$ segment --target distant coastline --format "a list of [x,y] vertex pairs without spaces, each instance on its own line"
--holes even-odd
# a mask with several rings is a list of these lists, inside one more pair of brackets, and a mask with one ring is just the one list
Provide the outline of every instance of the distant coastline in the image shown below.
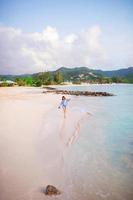
[[0,75],[0,86],[12,86],[16,85],[21,86],[32,86],[39,87],[45,85],[70,85],[95,84],[105,84],[122,83],[126,83],[133,84],[133,67],[130,67],[123,69],[108,71],[90,69],[87,67],[82,67],[70,68],[62,67],[57,70],[53,71],[51,71],[41,72],[33,74],[15,75]]

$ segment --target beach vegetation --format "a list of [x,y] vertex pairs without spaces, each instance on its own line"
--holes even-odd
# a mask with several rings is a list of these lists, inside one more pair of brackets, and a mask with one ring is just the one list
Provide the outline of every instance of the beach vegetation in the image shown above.
[[24,81],[27,86],[32,86],[33,84],[33,78],[30,76],[29,76],[25,78]]
[[26,84],[25,80],[22,78],[16,78],[15,81],[16,82],[18,86],[25,86]]
[[82,82],[79,80],[76,80],[72,81],[72,84],[80,85]]
[[64,82],[63,74],[60,72],[56,72],[54,76],[54,82],[58,84],[62,84],[60,83]]

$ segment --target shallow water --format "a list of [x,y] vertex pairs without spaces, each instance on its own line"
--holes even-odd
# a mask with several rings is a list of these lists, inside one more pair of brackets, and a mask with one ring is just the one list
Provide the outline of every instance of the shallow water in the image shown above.
[[79,90],[98,91],[103,91],[110,92],[116,95],[112,97],[73,97],[72,105],[74,103],[82,109],[93,114],[87,118],[82,124],[78,140],[71,148],[71,152],[69,164],[71,175],[72,181],[72,199],[118,199],[124,199],[128,200],[133,198],[133,129],[133,85],[125,85],[122,84],[118,85],[94,85],[73,87],[66,87],[65,89]]

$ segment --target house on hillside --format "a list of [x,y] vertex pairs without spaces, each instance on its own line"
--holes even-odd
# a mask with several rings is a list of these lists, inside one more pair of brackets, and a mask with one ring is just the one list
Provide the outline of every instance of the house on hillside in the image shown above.
[[13,81],[9,80],[4,80],[6,81],[0,81],[0,87],[9,86],[13,86],[17,85],[17,83]]

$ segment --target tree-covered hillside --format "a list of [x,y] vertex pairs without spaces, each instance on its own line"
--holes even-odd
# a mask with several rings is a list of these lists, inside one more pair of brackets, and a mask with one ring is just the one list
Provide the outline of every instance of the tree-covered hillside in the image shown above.
[[85,82],[89,82],[93,83],[94,82],[103,83],[107,82],[108,83],[113,82],[133,83],[133,67],[131,67],[123,69],[118,70],[106,71],[90,69],[86,67],[71,68],[67,68],[64,67],[60,68],[57,71],[62,73],[65,81],[72,81],[72,82],[76,81]]
[[124,69],[108,71],[97,70],[86,68],[88,67],[82,67],[70,68],[62,67],[55,71],[42,72],[28,75],[28,74],[16,76],[10,75],[1,75],[0,77],[0,81],[11,80],[15,81],[18,85],[23,86],[25,85],[34,86],[48,85],[55,84],[60,84],[66,82],[66,81],[71,82],[77,84],[79,84],[83,82],[90,83],[133,83],[133,67],[131,67]]

